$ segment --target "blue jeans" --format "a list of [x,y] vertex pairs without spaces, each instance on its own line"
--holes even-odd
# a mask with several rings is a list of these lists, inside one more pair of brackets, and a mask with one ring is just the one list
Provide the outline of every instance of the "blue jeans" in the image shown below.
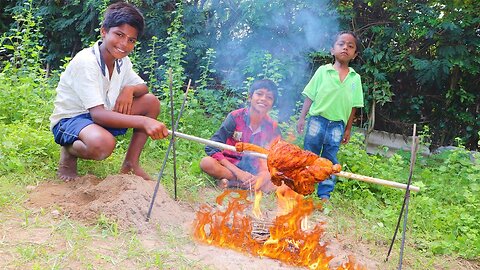
[[[306,132],[304,142],[304,149],[312,152],[324,158],[328,159],[333,162],[331,163],[338,164],[337,155],[344,132],[345,126],[343,121],[331,121],[321,116],[311,116],[308,120],[306,128]],[[336,177],[332,175],[330,178],[319,183],[317,189],[317,195],[321,198],[330,198],[330,194],[334,189]]]

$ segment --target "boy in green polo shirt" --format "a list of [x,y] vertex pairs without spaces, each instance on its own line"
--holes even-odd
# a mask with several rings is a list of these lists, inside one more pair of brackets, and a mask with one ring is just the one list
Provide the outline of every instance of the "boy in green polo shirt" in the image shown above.
[[[302,93],[305,97],[300,117],[297,124],[297,131],[302,134],[305,124],[305,118],[308,112],[309,117],[304,142],[304,149],[308,150],[337,164],[337,153],[339,149],[340,143],[348,143],[356,108],[364,106],[362,85],[360,75],[355,72],[355,70],[349,67],[349,62],[353,60],[358,54],[358,40],[356,36],[353,32],[342,32],[338,34],[331,50],[332,55],[335,59],[334,64],[327,64],[320,67],[306,86]],[[319,183],[317,190],[317,195],[323,200],[328,200],[335,184],[335,176]]]

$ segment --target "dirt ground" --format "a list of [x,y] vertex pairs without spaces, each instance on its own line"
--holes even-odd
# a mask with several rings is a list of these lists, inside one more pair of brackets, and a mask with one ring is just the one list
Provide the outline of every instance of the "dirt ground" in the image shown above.
[[[156,182],[150,181],[145,181],[139,177],[131,175],[115,175],[102,179],[87,175],[69,183],[45,182],[36,187],[32,187],[25,207],[32,209],[50,209],[52,215],[66,215],[70,218],[86,224],[92,224],[97,220],[100,213],[111,219],[116,221],[121,228],[126,229],[132,228],[136,230],[145,248],[163,245],[165,240],[160,238],[155,232],[159,228],[163,230],[173,230],[186,235],[191,235],[191,228],[198,206],[176,201],[171,198],[160,184],[149,222],[146,221],[147,214]],[[291,266],[276,260],[261,258],[228,249],[220,248],[197,242],[192,239],[178,247],[179,251],[185,256],[198,261],[203,265],[207,265],[209,269],[304,269]],[[376,258],[369,248],[359,243],[350,243],[351,239],[340,235],[330,236],[326,235],[325,240],[328,244],[327,253],[334,257],[330,262],[329,267],[333,270],[347,260],[348,256],[353,255],[357,262],[369,269],[386,269],[381,258]],[[35,233],[36,241],[42,241],[42,233]],[[9,235],[4,235],[3,241],[8,241]]]

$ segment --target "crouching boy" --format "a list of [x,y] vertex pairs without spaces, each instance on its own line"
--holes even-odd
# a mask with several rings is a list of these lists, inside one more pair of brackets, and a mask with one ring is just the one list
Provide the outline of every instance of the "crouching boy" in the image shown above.
[[109,6],[105,12],[101,30],[101,40],[95,43],[92,47],[83,49],[71,61],[61,76],[56,89],[57,93],[54,105],[54,111],[50,118],[52,131],[56,142],[61,146],[60,160],[57,175],[66,182],[77,178],[77,158],[103,160],[112,154],[116,143],[115,136],[125,134],[128,128],[134,128],[133,134],[124,161],[120,170],[121,173],[133,173],[146,179],[151,177],[139,166],[139,157],[148,137],[155,139],[161,139],[168,136],[168,130],[164,124],[156,120],[160,110],[160,103],[154,95],[150,94],[144,81],[133,71],[131,62],[127,55],[133,50],[138,37],[142,34],[144,27],[144,18],[138,9],[130,4],[123,2],[118,2]]

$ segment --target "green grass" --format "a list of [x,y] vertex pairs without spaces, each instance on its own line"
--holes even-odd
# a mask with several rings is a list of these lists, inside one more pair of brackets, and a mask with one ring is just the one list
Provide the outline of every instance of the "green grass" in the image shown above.
[[180,234],[176,231],[158,233],[157,238],[162,240],[153,248],[146,248],[137,234],[129,230],[119,230],[113,221],[100,216],[96,223],[90,226],[71,220],[66,216],[53,218],[49,211],[38,211],[15,209],[11,207],[5,207],[0,213],[0,227],[10,228],[11,232],[17,231],[17,235],[10,237],[4,237],[0,242],[0,249],[7,254],[11,254],[13,258],[4,261],[5,266],[16,268],[47,269],[63,269],[67,268],[86,269],[109,269],[113,268],[126,269],[149,269],[153,268],[162,269],[168,268],[175,269],[206,269],[199,263],[184,256],[181,251],[182,246],[189,244],[190,240],[187,235]]
[[[421,269],[433,269],[437,259],[445,255],[479,261],[480,239],[477,222],[480,218],[479,196],[480,186],[478,177],[480,170],[479,165],[471,162],[465,151],[460,149],[428,157],[418,157],[413,176],[413,184],[422,187],[421,193],[412,193],[409,207],[408,242],[409,255]],[[54,144],[48,131],[39,131],[34,137],[36,142],[21,139],[22,135],[31,137],[34,129],[20,133],[14,131],[25,128],[24,123],[8,124],[3,138],[7,140],[0,145],[0,151],[13,153],[22,149],[31,149],[22,155],[3,156],[3,160],[11,160],[19,170],[0,165],[3,174],[0,178],[0,208],[17,211],[22,228],[29,230],[39,226],[39,218],[46,213],[33,212],[23,208],[22,203],[29,197],[25,186],[36,185],[48,179],[54,179],[59,147]],[[353,229],[354,233],[352,240],[363,242],[375,246],[379,243],[384,246],[390,242],[403,199],[404,191],[354,180],[340,179],[332,198],[335,208],[326,214],[334,217],[332,226],[337,234]],[[23,264],[27,258],[32,268],[44,266],[46,261],[62,267],[66,261],[74,260],[87,269],[92,263],[91,257],[83,252],[92,239],[132,237],[120,232],[114,221],[100,217],[96,225],[91,228],[66,220],[51,226],[58,227],[69,248],[65,251],[54,251],[55,247],[20,243],[16,252],[19,257],[13,264]],[[409,153],[401,152],[389,158],[378,155],[367,155],[363,149],[362,138],[356,135],[349,144],[342,148],[339,157],[346,171],[405,183],[408,177]],[[179,199],[192,204],[214,199],[214,195],[199,193],[205,187],[213,187],[214,181],[199,169],[199,161],[204,154],[202,145],[178,139],[177,144],[177,190]],[[96,255],[95,264],[115,265],[124,260],[132,260],[141,257],[145,265],[172,267],[175,262],[185,266],[196,265],[191,260],[173,256],[173,260],[159,260],[168,250],[153,250],[146,252],[133,241],[128,248]],[[101,178],[117,173],[122,162],[131,133],[118,138],[118,145],[113,155],[103,161],[79,161],[79,174],[93,174]],[[142,165],[156,180],[168,145],[168,140],[148,141],[142,156]],[[162,184],[173,197],[173,154],[170,154],[167,167],[161,180]],[[199,136],[204,133],[186,128],[183,132]],[[173,242],[180,240],[172,236]],[[398,250],[397,242],[394,250]]]

